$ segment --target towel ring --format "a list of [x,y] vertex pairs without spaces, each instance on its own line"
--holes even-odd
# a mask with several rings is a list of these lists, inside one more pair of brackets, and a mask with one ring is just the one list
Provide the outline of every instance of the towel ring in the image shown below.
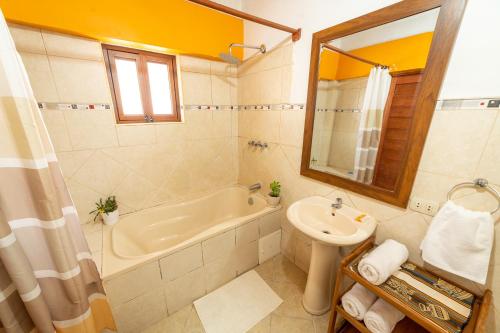
[[460,183],[456,185],[448,192],[447,196],[447,200],[451,200],[451,194],[457,189],[464,186],[470,186],[483,188],[491,193],[496,197],[499,202],[497,208],[489,213],[493,214],[492,215],[496,213],[500,208],[500,193],[488,184],[488,180],[483,178],[478,178],[471,182],[466,182]]

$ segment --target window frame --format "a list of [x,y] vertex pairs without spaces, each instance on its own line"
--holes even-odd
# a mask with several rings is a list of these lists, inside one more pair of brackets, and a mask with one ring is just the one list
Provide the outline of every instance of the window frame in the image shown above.
[[[117,123],[143,123],[166,122],[181,122],[181,117],[178,80],[177,75],[176,57],[172,55],[158,53],[136,49],[106,44],[102,44],[105,63],[113,101],[115,108],[116,119]],[[115,58],[130,59],[136,61],[138,79],[142,105],[144,113],[143,115],[124,115],[119,86]],[[171,103],[172,103],[172,114],[154,114],[147,65],[148,61],[167,65],[169,74]]]

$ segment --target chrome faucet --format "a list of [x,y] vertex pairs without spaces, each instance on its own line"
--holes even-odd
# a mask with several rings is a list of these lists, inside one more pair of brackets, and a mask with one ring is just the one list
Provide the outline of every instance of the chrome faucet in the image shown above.
[[337,209],[341,209],[342,207],[342,199],[340,198],[336,198],[336,202],[331,205],[332,211],[332,216],[336,216],[335,215]]
[[250,192],[254,192],[259,190],[261,189],[261,185],[260,183],[257,183],[250,185],[248,188]]

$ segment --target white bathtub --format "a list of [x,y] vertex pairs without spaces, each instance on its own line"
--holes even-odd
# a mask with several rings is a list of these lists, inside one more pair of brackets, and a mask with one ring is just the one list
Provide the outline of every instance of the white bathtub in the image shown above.
[[[102,275],[104,286],[119,328],[125,333],[138,331],[137,327],[144,327],[163,318],[167,313],[172,314],[258,265],[260,253],[265,257],[277,255],[280,250],[280,207],[275,208],[268,206],[263,196],[249,193],[247,187],[233,186],[182,203],[160,206],[122,216],[119,222],[113,226],[103,226]],[[147,303],[147,315],[144,307]]]
[[111,239],[113,252],[119,257],[132,259],[164,253],[179,247],[206,239],[216,234],[245,223],[277,209],[268,206],[263,196],[259,194],[250,194],[247,188],[239,186],[232,186],[193,200],[173,205],[163,205],[123,216],[117,225],[111,229]]

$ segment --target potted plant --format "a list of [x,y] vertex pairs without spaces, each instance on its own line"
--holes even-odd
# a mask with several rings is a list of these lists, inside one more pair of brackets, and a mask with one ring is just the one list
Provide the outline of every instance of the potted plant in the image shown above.
[[274,181],[269,184],[271,191],[268,195],[267,200],[268,204],[274,207],[278,206],[280,202],[281,196],[280,198],[281,185],[278,181]]
[[95,203],[96,207],[97,208],[88,214],[94,214],[94,223],[98,217],[101,216],[105,225],[112,225],[116,223],[119,218],[119,214],[118,207],[115,196],[108,196],[104,202],[101,197],[99,201]]

